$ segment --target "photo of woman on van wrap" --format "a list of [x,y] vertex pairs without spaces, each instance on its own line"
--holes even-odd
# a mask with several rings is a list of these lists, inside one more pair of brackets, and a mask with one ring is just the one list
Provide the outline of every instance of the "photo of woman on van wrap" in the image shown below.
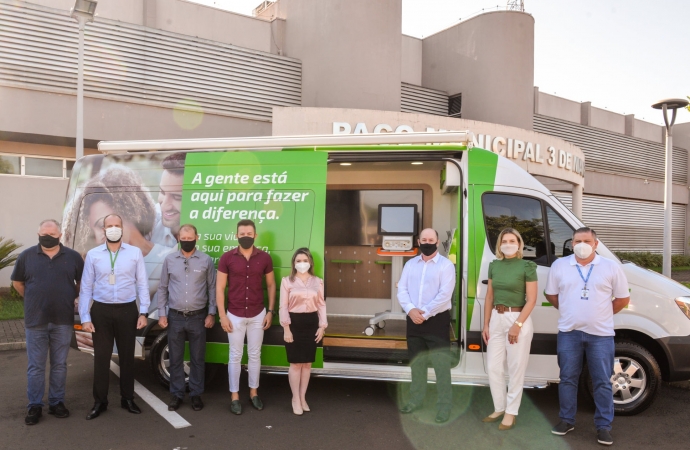
[[[137,172],[120,164],[113,164],[102,170],[85,184],[76,205],[79,205],[78,221],[74,238],[74,249],[83,254],[92,248],[105,242],[105,236],[103,230],[103,218],[110,214],[120,215],[123,221],[123,242],[137,247],[142,251],[148,277],[149,290],[152,300],[149,312],[157,310],[156,296],[164,258],[176,249],[151,242],[147,238],[152,232],[156,218],[156,209],[153,199],[144,187],[141,179]],[[78,335],[80,346],[89,348],[89,336]]]
[[[487,346],[487,358],[489,382],[494,405],[494,412],[485,418],[482,422],[495,422],[503,418],[498,430],[508,430],[514,427],[520,406],[525,375],[529,359],[531,343],[533,335],[533,326],[530,315],[536,304],[537,292],[537,266],[533,261],[522,260],[524,243],[520,233],[512,228],[505,228],[500,233],[497,240],[495,252],[497,259],[491,262],[488,269],[488,289],[485,300],[484,315],[483,338]],[[506,358],[509,378],[506,392],[505,369]]]
[[291,275],[282,279],[280,289],[280,302],[279,313],[280,323],[284,329],[284,336],[287,358],[290,365],[288,374],[290,386],[292,391],[292,406],[294,414],[301,415],[310,409],[306,401],[306,392],[310,377],[312,363],[315,359],[317,345],[323,338],[325,330],[328,327],[324,294],[324,284],[322,279],[314,275],[314,262],[310,251],[306,248],[297,249],[292,258]]

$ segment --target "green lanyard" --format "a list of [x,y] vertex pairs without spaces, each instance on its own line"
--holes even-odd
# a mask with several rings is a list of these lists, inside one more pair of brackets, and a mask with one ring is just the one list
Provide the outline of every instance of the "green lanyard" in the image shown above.
[[117,252],[115,252],[115,256],[113,260],[113,253],[108,249],[110,258],[111,268],[111,274],[114,275],[114,271],[115,263],[117,259],[119,252],[120,249],[119,248]]

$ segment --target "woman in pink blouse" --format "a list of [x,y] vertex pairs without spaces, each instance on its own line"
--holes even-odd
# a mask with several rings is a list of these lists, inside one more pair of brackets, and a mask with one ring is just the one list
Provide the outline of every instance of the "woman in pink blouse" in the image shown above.
[[305,398],[310,376],[311,366],[315,359],[317,343],[321,341],[327,326],[326,309],[323,280],[313,274],[313,258],[308,248],[300,248],[293,255],[291,276],[282,278],[280,290],[280,305],[279,312],[280,322],[284,329],[284,336],[287,358],[290,364],[289,373],[289,381],[293,396],[292,401],[293,412],[297,415],[302,415],[304,411],[310,411]]

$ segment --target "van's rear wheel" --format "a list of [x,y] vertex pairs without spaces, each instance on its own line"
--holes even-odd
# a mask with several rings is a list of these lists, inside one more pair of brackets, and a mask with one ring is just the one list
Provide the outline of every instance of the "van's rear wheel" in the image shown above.
[[[633,342],[627,341],[616,342],[615,351],[614,372],[610,379],[612,384],[615,414],[623,416],[636,415],[647,409],[653,402],[658,392],[658,388],[661,381],[661,373],[658,363],[652,354],[643,347]],[[581,388],[592,402],[593,400],[593,390],[591,378],[586,365],[581,378]]]
[[[164,331],[155,339],[151,347],[149,357],[152,371],[157,381],[166,388],[170,387],[169,356],[167,331]],[[206,364],[205,369],[205,384],[210,382],[217,372],[218,364]],[[189,376],[190,372],[190,365],[189,361],[184,361],[183,364],[185,375],[185,390],[188,391]]]

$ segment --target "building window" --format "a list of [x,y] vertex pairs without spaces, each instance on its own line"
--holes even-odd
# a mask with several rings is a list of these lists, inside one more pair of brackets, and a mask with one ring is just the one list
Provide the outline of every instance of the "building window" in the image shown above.
[[458,94],[448,98],[448,116],[457,118],[461,118],[461,114],[462,94]]
[[4,174],[21,175],[21,156],[16,156],[4,155],[0,154],[0,174]]
[[43,177],[56,178],[70,178],[75,161],[71,159],[22,155],[6,154],[0,154],[0,176],[5,175],[13,175]]

